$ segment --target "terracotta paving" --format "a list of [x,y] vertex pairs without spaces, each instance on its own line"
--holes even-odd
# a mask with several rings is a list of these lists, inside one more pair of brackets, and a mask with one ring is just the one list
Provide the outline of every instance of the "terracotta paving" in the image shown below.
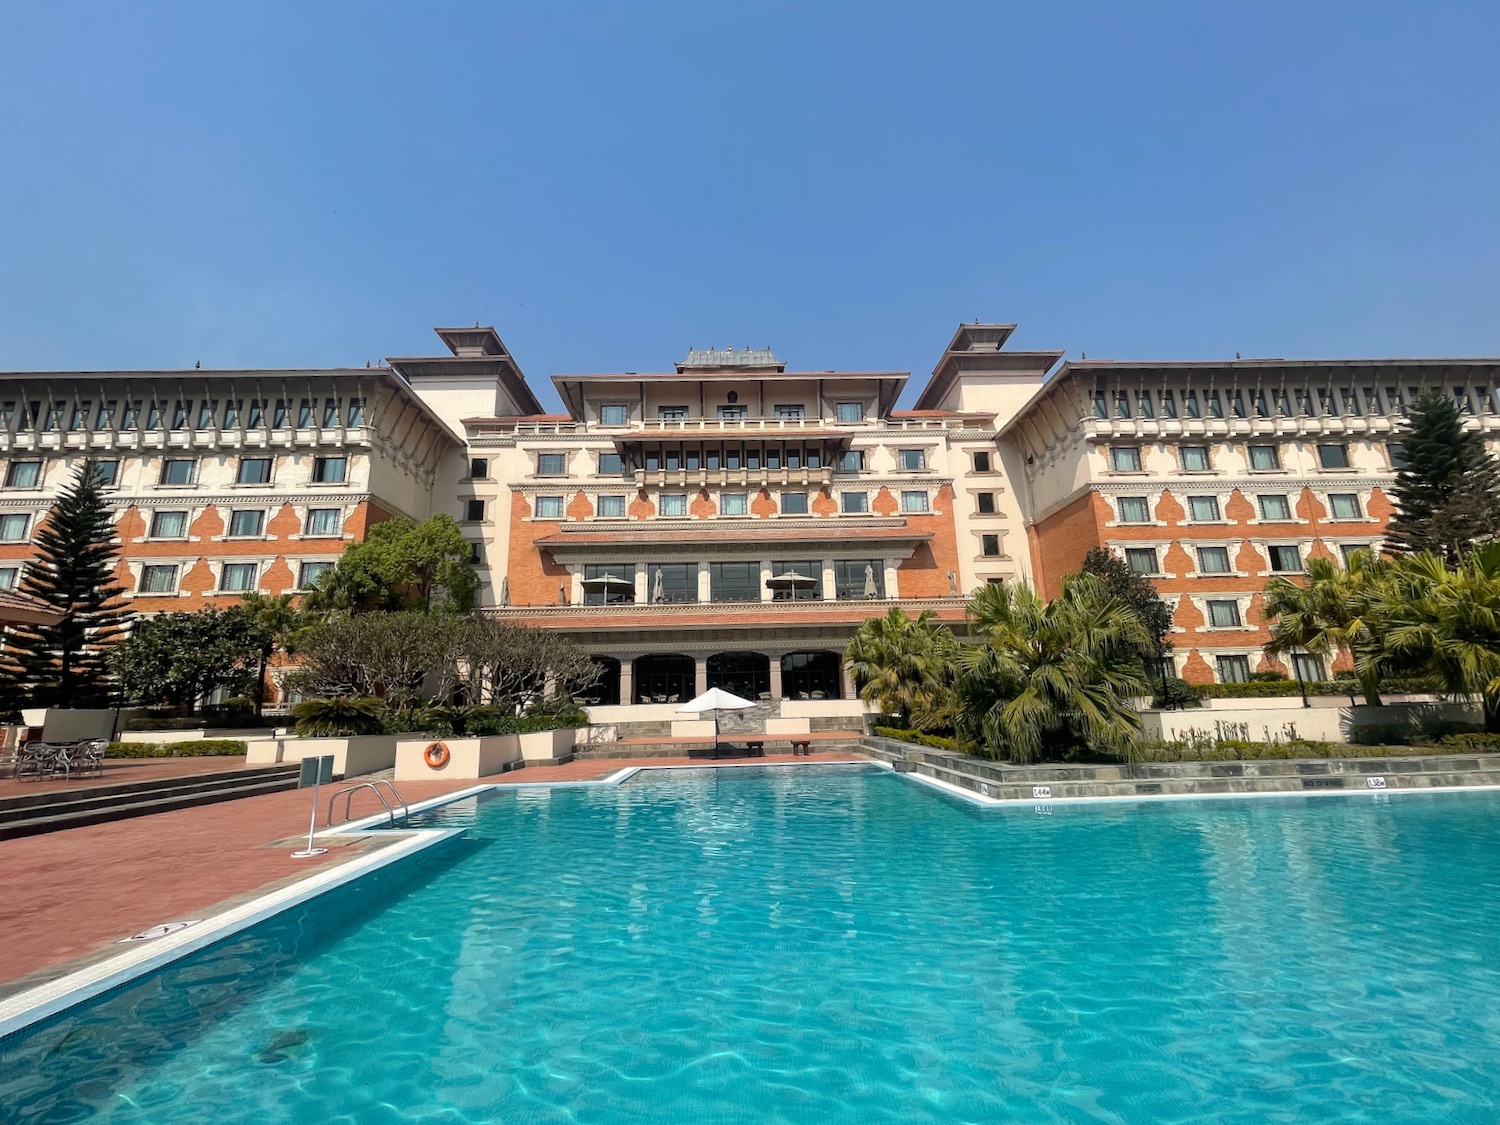
[[[0,960],[0,995],[11,993],[117,951],[116,941],[161,922],[204,916],[380,846],[379,841],[353,839],[312,860],[292,860],[293,837],[307,831],[311,795],[295,790],[0,842],[0,871],[4,872],[0,902],[0,924],[4,953]],[[510,784],[598,779],[627,766],[704,765],[702,758],[671,757],[645,760],[601,759],[526,769],[478,781],[399,782],[402,795],[412,802],[486,783]],[[738,760],[747,763],[859,760],[857,755],[816,752],[807,759],[780,755]],[[355,817],[379,810],[372,799],[354,806]],[[173,765],[197,764],[198,760],[173,760]]]

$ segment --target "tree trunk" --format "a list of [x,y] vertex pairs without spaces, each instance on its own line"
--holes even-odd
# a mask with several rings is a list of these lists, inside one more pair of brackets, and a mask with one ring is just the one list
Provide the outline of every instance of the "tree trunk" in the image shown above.
[[1367,706],[1378,707],[1383,706],[1379,685],[1379,678],[1377,676],[1360,680],[1361,690],[1365,697]]
[[257,719],[263,718],[263,710],[265,698],[265,677],[268,658],[266,652],[262,650],[259,661],[256,691],[256,715]]
[[1500,733],[1500,694],[1484,694],[1482,698],[1485,732],[1490,733]]

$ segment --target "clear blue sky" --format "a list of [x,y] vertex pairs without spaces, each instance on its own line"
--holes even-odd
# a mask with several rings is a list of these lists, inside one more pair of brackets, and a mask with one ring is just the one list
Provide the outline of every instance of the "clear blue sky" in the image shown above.
[[1012,346],[1086,351],[1092,359],[1500,353],[1500,98],[1493,83],[1500,4],[1344,2],[723,3],[9,3],[0,27],[0,368],[352,365],[440,348],[431,325],[493,322],[539,389],[553,372],[665,369],[690,346],[771,345],[795,368],[895,368],[926,377],[959,320],[1018,321]]

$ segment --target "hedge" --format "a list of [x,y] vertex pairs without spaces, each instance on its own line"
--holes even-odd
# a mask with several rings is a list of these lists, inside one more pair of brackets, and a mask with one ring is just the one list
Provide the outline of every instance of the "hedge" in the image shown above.
[[106,750],[105,758],[211,757],[244,756],[248,750],[246,740],[230,739],[206,739],[202,740],[161,743],[133,742],[112,742]]
[[919,731],[879,726],[872,726],[872,733],[878,736],[922,746],[960,753],[964,752],[957,739],[941,736],[929,735]]

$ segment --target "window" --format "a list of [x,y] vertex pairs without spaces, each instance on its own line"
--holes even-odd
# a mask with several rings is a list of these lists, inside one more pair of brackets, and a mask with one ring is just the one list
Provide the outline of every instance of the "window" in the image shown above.
[[1279,494],[1263,494],[1258,497],[1261,516],[1262,521],[1277,522],[1291,522],[1292,516],[1287,496]]
[[0,516],[0,541],[11,542],[19,542],[26,540],[29,523],[29,515],[24,513],[13,513]]
[[[239,425],[240,405],[240,400],[227,400],[225,405],[224,418],[224,428],[235,428]],[[126,411],[128,417],[130,411],[130,404],[127,404]]]
[[228,535],[232,537],[260,537],[263,533],[265,512],[258,510],[233,510],[231,514]]
[[101,487],[111,487],[117,484],[119,472],[119,462],[116,458],[108,460],[101,460],[93,462],[93,473],[96,484]]
[[1321,658],[1311,654],[1298,653],[1291,656],[1294,677],[1304,682],[1318,682],[1324,680],[1326,675],[1323,663]]
[[982,557],[992,558],[1001,556],[999,534],[987,533],[980,536],[980,553]]
[[985,515],[993,515],[996,511],[995,493],[985,492],[976,494],[976,505],[978,514]]
[[314,483],[342,483],[346,482],[347,464],[347,457],[315,457],[314,462],[312,479]]
[[196,462],[191,459],[168,458],[164,461],[160,481],[164,485],[187,485],[193,483],[194,471]]
[[901,512],[906,513],[925,513],[930,510],[929,495],[926,490],[913,491],[907,490],[901,492]]
[[16,566],[0,567],[0,589],[12,590],[17,588],[20,576],[20,568]]
[[898,466],[901,471],[918,471],[927,469],[925,450],[921,449],[900,449],[898,453]]
[[596,515],[601,518],[624,518],[626,514],[626,504],[624,495],[602,495],[597,498],[596,507]]
[[138,593],[172,593],[176,591],[178,566],[174,564],[149,564],[142,567]]
[[[248,409],[247,426],[251,428],[261,427],[264,423],[266,400],[258,399],[253,399],[249,401]],[[304,401],[304,407],[310,411],[310,406]],[[304,424],[310,424],[310,420]]]
[[686,517],[688,514],[687,495],[678,493],[660,495],[660,514],[665,517]]
[[804,515],[808,513],[808,494],[804,492],[783,492],[780,496],[780,510],[783,515]]
[[1316,447],[1321,467],[1326,470],[1331,469],[1346,469],[1350,467],[1346,446],[1341,444],[1321,444]]
[[1207,398],[1210,417],[1218,419],[1224,417],[1224,413],[1219,390],[1212,390],[1207,393]]
[[225,563],[221,571],[220,592],[245,592],[254,590],[257,584],[259,564],[252,562]]
[[605,564],[585,564],[583,578],[583,600],[585,605],[634,604],[635,599],[635,565],[631,563],[609,563]]
[[1341,553],[1344,565],[1347,569],[1354,554],[1360,551],[1369,551],[1373,549],[1369,543],[1357,543],[1349,544],[1340,544],[1339,548]]
[[599,409],[599,420],[601,425],[612,426],[623,426],[629,424],[630,407],[626,404],[602,404]]
[[837,402],[836,407],[836,421],[843,423],[858,423],[864,420],[865,408],[863,402]]
[[716,602],[760,601],[760,563],[748,562],[709,563],[710,600]]
[[987,473],[991,471],[991,457],[989,452],[985,451],[981,451],[973,453],[973,470],[977,473]]
[[562,453],[540,453],[537,459],[537,476],[567,476],[567,455]]
[[1271,567],[1272,572],[1285,573],[1294,573],[1302,570],[1302,562],[1299,548],[1294,545],[1273,545],[1268,548]]
[[1189,496],[1189,518],[1195,522],[1216,522],[1220,520],[1220,511],[1217,496]]
[[1130,419],[1131,413],[1128,391],[1117,391],[1115,394],[1115,413],[1117,418],[1124,419]]
[[727,516],[743,516],[748,514],[748,501],[746,493],[725,493],[720,495],[720,514]]
[[86,427],[88,417],[91,412],[92,406],[91,400],[82,400],[74,404],[68,427],[69,431],[80,431]]
[[1149,419],[1154,417],[1152,394],[1149,390],[1143,390],[1138,393],[1138,404],[1140,417]]
[[1277,447],[1270,445],[1254,445],[1249,447],[1251,469],[1257,471],[1275,470],[1280,468],[1278,451]]
[[181,539],[187,536],[187,511],[158,511],[153,514],[150,531],[150,539]]
[[788,420],[802,420],[805,416],[805,407],[800,404],[775,404],[774,409],[774,418]]
[[364,419],[364,405],[362,399],[355,398],[349,400],[347,422],[348,427],[358,427],[363,425]]
[[1339,520],[1353,520],[1361,518],[1361,510],[1358,495],[1351,493],[1329,494],[1330,506],[1332,518]]
[[844,600],[884,598],[884,561],[877,559],[858,559],[854,560],[838,560],[834,562],[835,594],[838,599]]
[[271,478],[272,458],[250,458],[242,457],[239,464],[237,478],[237,483],[244,484],[262,484],[269,483]]
[[719,405],[716,411],[718,419],[722,421],[732,421],[748,419],[748,406],[731,404],[732,405]]
[[773,561],[772,566],[772,578],[768,585],[772,592],[772,600],[818,600],[822,598],[822,568],[820,563],[808,560],[793,561]]
[[[152,400],[149,404],[146,426],[149,429],[157,429],[161,427],[162,413],[162,403],[158,400]],[[50,422],[50,410],[49,412],[49,424]],[[50,423],[48,427],[50,430]]]
[[1114,471],[1121,472],[1141,472],[1141,459],[1139,447],[1131,446],[1116,446],[1110,448],[1111,466]]
[[1187,445],[1179,447],[1182,470],[1186,472],[1205,472],[1210,470],[1210,464],[1207,446]]
[[192,403],[176,400],[173,405],[170,428],[175,431],[181,430],[186,426],[188,414]]
[[1221,655],[1216,658],[1218,678],[1221,683],[1245,683],[1249,681],[1249,668],[1248,657],[1243,655]]
[[485,517],[485,502],[481,499],[468,499],[465,503],[465,521],[470,522],[482,522]]
[[1210,600],[1207,604],[1209,612],[1209,621],[1212,626],[1221,628],[1240,627],[1241,621],[1239,603],[1234,600]]
[[684,406],[659,406],[657,412],[659,421],[685,421],[688,417],[688,408]]
[[1106,394],[1102,391],[1095,391],[1093,399],[1094,418],[1103,420],[1108,418],[1108,400]]
[[[301,399],[299,403],[297,418],[297,426],[300,428],[306,428],[312,426],[312,402],[308,399]],[[257,424],[254,420],[251,425]]]
[[488,476],[488,459],[484,458],[473,458],[470,462],[470,479],[486,479]]
[[1270,416],[1270,412],[1268,407],[1266,398],[1263,390],[1257,389],[1254,393],[1253,400],[1255,415],[1260,418],[1265,418]]
[[7,469],[6,482],[6,487],[25,488],[33,488],[38,487],[41,477],[41,463],[38,459],[29,461],[11,461]]
[[846,514],[863,514],[869,512],[867,492],[842,492],[840,495],[841,511]]
[[562,519],[564,515],[564,498],[560,495],[536,496],[534,508],[536,519]]
[[1157,554],[1155,548],[1127,548],[1124,553],[1127,564],[1132,573],[1139,575],[1153,575],[1158,573]]
[[112,426],[117,408],[117,400],[110,400],[101,404],[96,418],[94,427],[96,431],[106,431]]
[[1184,392],[1184,400],[1186,416],[1195,419],[1201,417],[1201,410],[1196,390],[1188,390]]
[[599,475],[620,476],[624,475],[623,457],[617,453],[599,453],[597,460],[597,471]]
[[1246,418],[1246,410],[1241,390],[1234,390],[1232,396],[1232,412],[1235,418]]
[[1221,546],[1210,546],[1197,548],[1199,574],[1226,574],[1231,573],[1230,561],[1227,547]]
[[1404,443],[1390,443],[1386,446],[1391,466],[1398,470],[1406,467],[1408,463],[1406,449]]
[[303,562],[299,566],[298,589],[310,589],[316,584],[321,576],[334,568],[334,563],[325,561]]
[[862,471],[865,467],[864,454],[863,450],[847,450],[840,454],[838,465],[839,471],[850,472]]
[[274,401],[272,427],[279,429],[285,428],[288,424],[289,414],[289,407],[286,399],[279,398]]
[[691,563],[666,563],[648,566],[650,597],[654,603],[692,603],[698,601],[698,565]]
[[1174,392],[1170,390],[1163,390],[1161,393],[1162,409],[1162,417],[1172,419],[1177,417],[1177,407]]
[[1151,520],[1147,498],[1142,496],[1123,496],[1117,498],[1118,512],[1118,520],[1122,523],[1149,523]]
[[204,399],[200,403],[196,425],[196,429],[207,429],[212,428],[218,408],[218,400],[210,400]]
[[340,400],[328,397],[324,402],[322,424],[323,428],[335,428],[341,424],[340,417]]
[[335,508],[315,508],[309,510],[304,534],[308,536],[335,536],[341,533],[343,509]]

